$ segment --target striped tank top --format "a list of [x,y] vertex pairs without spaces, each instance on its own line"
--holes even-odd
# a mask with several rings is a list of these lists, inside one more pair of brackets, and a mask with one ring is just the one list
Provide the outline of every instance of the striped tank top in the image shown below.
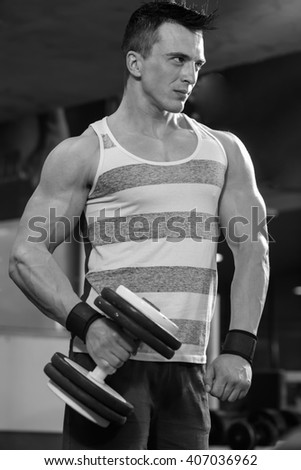
[[[187,158],[171,162],[153,162],[132,154],[120,146],[109,129],[106,118],[91,124],[99,139],[100,153],[98,169],[84,209],[86,260],[85,284],[83,299],[95,308],[94,300],[104,287],[115,289],[121,284],[154,304],[179,327],[178,337],[183,344],[171,361],[206,363],[206,350],[215,303],[217,286],[216,247],[219,235],[218,204],[227,166],[227,159],[223,147],[207,128],[185,115],[189,125],[196,134],[198,142],[195,151]],[[153,361],[163,361],[167,360],[142,343],[134,360]]]

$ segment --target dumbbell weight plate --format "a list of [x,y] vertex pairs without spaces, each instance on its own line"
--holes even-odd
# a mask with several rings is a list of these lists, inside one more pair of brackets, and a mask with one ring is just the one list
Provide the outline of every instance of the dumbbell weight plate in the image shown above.
[[87,393],[64,376],[60,371],[55,368],[53,364],[49,363],[44,367],[45,374],[57,385],[65,392],[80,403],[93,412],[102,417],[110,422],[113,422],[120,425],[124,424],[126,421],[126,417],[119,414],[106,406]]
[[142,313],[171,334],[175,336],[178,331],[178,326],[170,320],[155,306],[145,298],[141,298],[133,292],[128,289],[125,286],[121,285],[116,289],[116,293],[134,307],[140,312]]
[[256,437],[254,428],[246,421],[238,421],[230,425],[227,433],[227,437],[226,442],[230,447],[231,449],[238,450],[247,450],[254,449],[256,442]]
[[237,422],[230,426],[228,430],[227,437],[228,442],[231,448],[237,450],[249,450],[259,446],[260,447],[268,447],[273,446],[276,442],[277,436],[277,432],[272,423],[268,420],[263,418],[253,423],[246,421]]
[[260,436],[258,440],[257,441],[257,445],[259,446],[266,447],[270,447],[275,445],[278,438],[278,432],[274,425],[269,419],[263,418],[256,423],[255,424],[257,432]]
[[106,420],[94,412],[70,395],[60,387],[51,380],[49,380],[47,384],[51,391],[53,392],[70,407],[87,419],[100,426],[104,428],[107,427],[111,423],[107,420]]
[[121,327],[126,330],[130,333],[136,338],[143,342],[149,346],[164,357],[168,359],[172,358],[174,354],[174,350],[165,344],[151,333],[139,325],[118,309],[100,296],[99,296],[94,300],[95,305],[109,317],[113,320]]
[[220,444],[218,445],[227,444],[227,432],[229,427],[238,421],[241,422],[242,420],[243,413],[237,410],[233,410],[211,409],[210,412],[211,424],[210,439],[209,443],[213,445]]
[[[172,334],[143,313],[113,290],[114,289],[108,288],[104,288],[101,292],[101,296],[108,302],[116,307],[120,310],[139,325],[144,328],[155,336],[168,346],[174,350],[178,350],[181,346],[181,342]],[[155,308],[149,305],[148,308],[155,312]],[[145,307],[142,303],[140,307]],[[161,314],[157,312],[158,315],[162,315]],[[145,300],[143,304],[146,304]]]
[[87,393],[103,403],[107,407],[112,409],[123,416],[128,416],[133,410],[133,406],[114,390],[104,382],[100,383],[99,385],[89,379],[88,376],[89,371],[75,362],[71,360],[62,353],[55,353],[51,359],[51,362],[57,370],[58,370],[68,379]]
[[284,434],[287,428],[286,422],[280,411],[280,410],[269,408],[265,408],[257,410],[250,415],[250,422],[259,422],[262,420],[270,422],[274,430],[274,435],[275,435],[274,439],[275,441]]

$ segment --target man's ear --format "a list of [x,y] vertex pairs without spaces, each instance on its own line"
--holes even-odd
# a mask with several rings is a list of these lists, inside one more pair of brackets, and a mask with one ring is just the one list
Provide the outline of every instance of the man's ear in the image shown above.
[[136,78],[140,78],[141,77],[142,65],[142,55],[137,52],[133,51],[129,51],[126,56],[126,65],[130,74]]

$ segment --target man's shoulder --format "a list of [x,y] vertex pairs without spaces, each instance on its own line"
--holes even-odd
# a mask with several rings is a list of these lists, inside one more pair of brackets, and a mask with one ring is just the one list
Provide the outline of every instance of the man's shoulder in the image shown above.
[[195,121],[199,126],[210,134],[220,142],[224,149],[226,153],[228,160],[239,158],[245,153],[246,153],[246,149],[243,143],[239,137],[231,131],[218,129],[210,127],[200,122]]
[[231,131],[218,129],[209,126],[199,121],[195,120],[194,121],[200,128],[204,130],[208,133],[212,135],[223,143],[227,145],[232,145],[236,144],[239,140],[237,136],[233,133]]
[[81,134],[81,135],[70,137],[64,140],[54,149],[55,153],[65,155],[76,157],[84,159],[90,156],[97,150],[99,145],[97,136],[94,131],[90,127]]
[[79,136],[70,137],[64,140],[57,145],[48,156],[43,167],[43,173],[47,179],[48,178],[56,174],[58,178],[65,178],[66,180],[81,179],[89,182],[91,179],[98,163],[99,153],[99,146],[98,137],[92,129],[89,128]]

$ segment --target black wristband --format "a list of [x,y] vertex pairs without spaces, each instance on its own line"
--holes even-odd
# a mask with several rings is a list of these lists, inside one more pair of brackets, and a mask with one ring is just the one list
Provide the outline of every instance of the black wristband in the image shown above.
[[240,356],[244,358],[252,365],[256,347],[257,341],[257,336],[247,331],[243,330],[239,330],[233,329],[228,332],[222,348],[221,354],[232,354]]
[[67,318],[66,323],[66,329],[72,333],[72,335],[77,336],[84,342],[85,342],[88,329],[91,324],[96,320],[103,317],[98,311],[94,310],[91,306],[84,302],[80,302],[72,309]]

